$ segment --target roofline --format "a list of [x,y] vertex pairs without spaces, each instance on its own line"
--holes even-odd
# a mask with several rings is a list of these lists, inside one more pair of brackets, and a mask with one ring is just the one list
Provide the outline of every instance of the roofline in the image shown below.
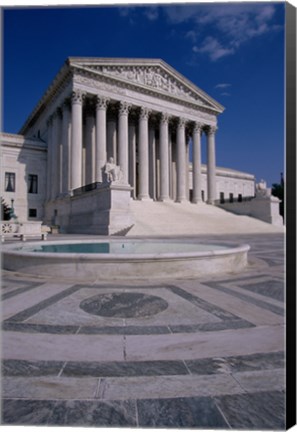
[[62,80],[66,78],[67,74],[71,72],[72,67],[75,67],[75,63],[84,62],[96,63],[97,62],[109,64],[120,64],[124,62],[132,65],[133,64],[144,63],[148,65],[159,65],[178,77],[194,90],[198,91],[207,100],[217,107],[218,114],[222,113],[225,109],[222,105],[215,100],[196,85],[163,60],[154,58],[112,58],[90,57],[73,57],[69,56],[66,60],[47,88],[45,92],[21,128],[18,133],[21,134],[25,134],[27,129],[32,121],[40,111],[42,112],[44,106],[50,97],[54,88],[58,86]]

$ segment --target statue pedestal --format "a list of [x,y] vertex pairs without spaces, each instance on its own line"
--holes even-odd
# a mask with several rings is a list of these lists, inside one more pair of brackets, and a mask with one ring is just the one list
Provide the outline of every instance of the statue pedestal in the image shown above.
[[105,182],[97,185],[96,189],[73,196],[69,199],[69,216],[68,223],[64,230],[70,233],[80,233],[106,235],[124,235],[133,226],[134,222],[130,206],[130,199],[132,187],[130,185],[117,182]]

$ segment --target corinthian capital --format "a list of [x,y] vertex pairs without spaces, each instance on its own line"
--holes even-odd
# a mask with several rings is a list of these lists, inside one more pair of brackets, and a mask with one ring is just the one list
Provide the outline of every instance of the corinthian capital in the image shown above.
[[168,123],[170,117],[168,113],[163,112],[162,114],[161,112],[160,119],[161,123]]
[[127,102],[121,101],[120,103],[119,110],[119,114],[122,115],[128,115],[130,107],[130,106]]
[[199,122],[195,122],[194,124],[194,128],[193,129],[194,133],[200,133],[201,135],[202,131],[202,130],[204,126],[204,124]]
[[140,110],[140,119],[145,119],[147,120],[151,111],[146,107],[141,107]]
[[214,135],[216,132],[218,128],[216,127],[218,126],[209,126],[206,130],[207,135]]
[[76,90],[72,92],[72,101],[73,105],[75,103],[80,104],[82,103],[85,96],[85,94],[80,90]]
[[102,97],[98,95],[96,97],[96,109],[106,109],[109,102],[109,99],[105,97]]
[[186,119],[184,118],[180,118],[179,117],[178,122],[177,126],[179,130],[180,129],[185,128],[186,124]]

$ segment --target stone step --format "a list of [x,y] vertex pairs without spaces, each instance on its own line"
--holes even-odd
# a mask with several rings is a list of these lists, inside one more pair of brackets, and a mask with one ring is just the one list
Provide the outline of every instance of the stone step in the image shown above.
[[226,211],[218,207],[203,203],[195,204],[188,202],[183,203],[167,202],[139,201],[131,201],[131,207],[135,220],[135,224],[128,233],[127,236],[140,235],[179,235],[202,234],[225,234],[248,233],[269,233],[284,232],[284,227],[277,227],[254,218],[248,216],[236,215]]

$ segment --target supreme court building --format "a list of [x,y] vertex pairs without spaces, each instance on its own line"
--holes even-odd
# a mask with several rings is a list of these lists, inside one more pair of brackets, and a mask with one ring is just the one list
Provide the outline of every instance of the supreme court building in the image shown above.
[[[204,201],[211,205],[222,199],[239,199],[254,196],[254,175],[216,167],[216,147],[217,117],[225,108],[163,61],[150,59],[68,58],[65,63],[20,131],[19,135],[1,134],[3,178],[1,195],[8,204],[13,200],[15,213],[23,219],[40,219],[47,224],[59,224],[67,232],[79,232],[110,233],[103,227],[114,225],[113,233],[134,223],[129,208],[130,199],[161,201],[172,200],[181,203],[188,200],[195,204]],[[202,133],[206,136],[207,166],[201,164],[201,143]]]

